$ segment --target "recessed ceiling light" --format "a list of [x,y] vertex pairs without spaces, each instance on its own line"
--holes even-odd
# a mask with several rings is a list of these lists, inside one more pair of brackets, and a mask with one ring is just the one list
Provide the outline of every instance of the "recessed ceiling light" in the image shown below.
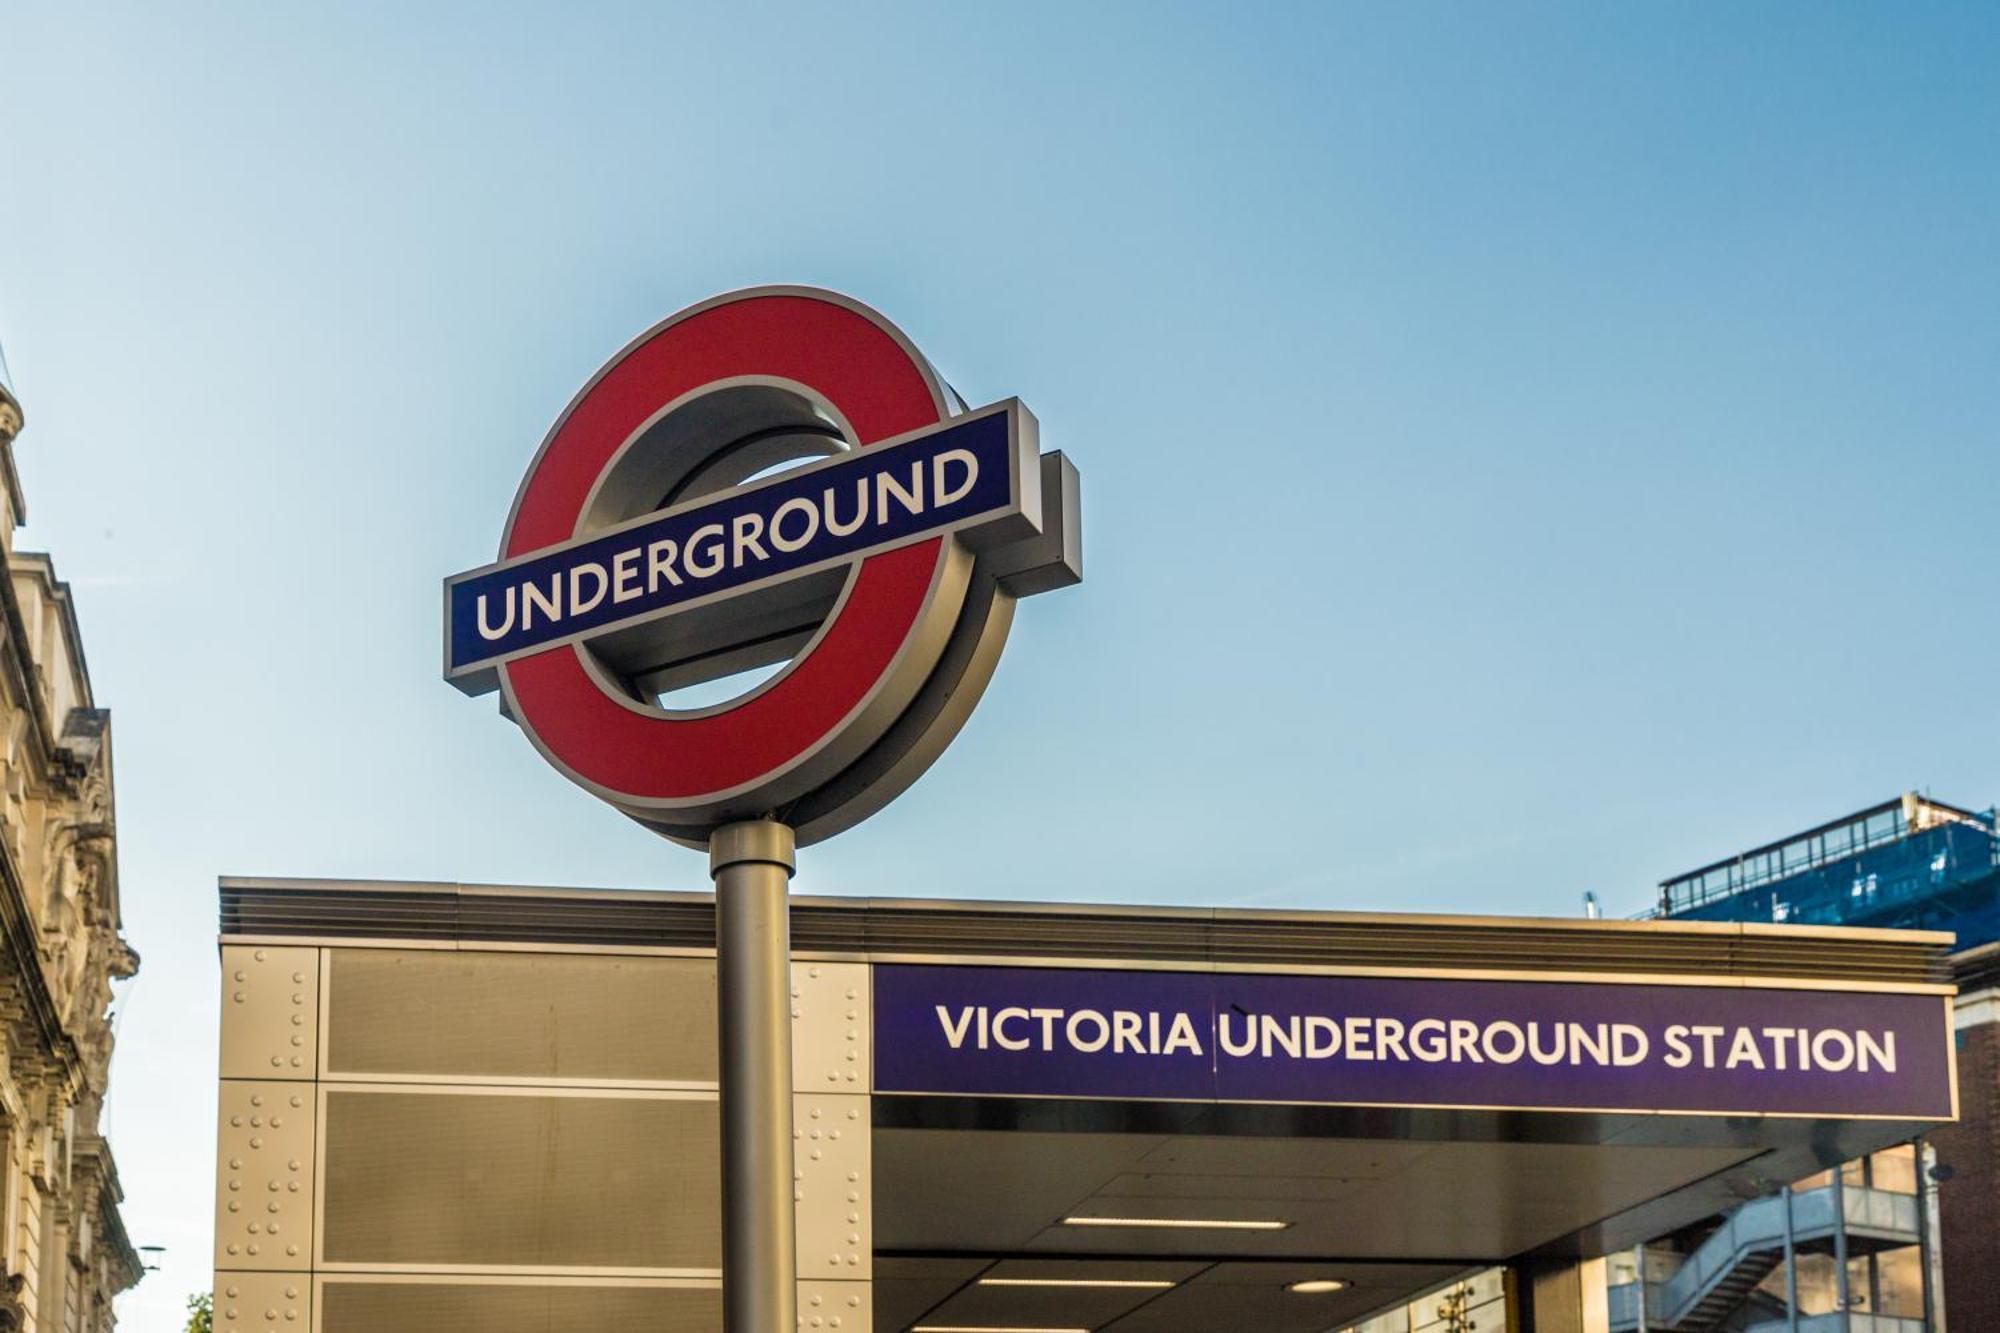
[[977,1285],[992,1287],[1164,1289],[1176,1286],[1174,1282],[1166,1280],[1062,1278],[988,1278],[977,1279]]
[[1284,1230],[1292,1224],[1287,1221],[1235,1219],[1104,1217],[1096,1216],[1070,1216],[1062,1219],[1062,1225],[1084,1227],[1207,1229],[1266,1231]]
[[1293,1293],[1304,1294],[1325,1294],[1342,1290],[1348,1285],[1345,1281],[1334,1279],[1317,1279],[1297,1282],[1289,1285],[1287,1289]]
[[1091,1333],[1091,1329],[1080,1327],[1018,1326],[982,1326],[934,1325],[927,1324],[913,1326],[909,1333]]

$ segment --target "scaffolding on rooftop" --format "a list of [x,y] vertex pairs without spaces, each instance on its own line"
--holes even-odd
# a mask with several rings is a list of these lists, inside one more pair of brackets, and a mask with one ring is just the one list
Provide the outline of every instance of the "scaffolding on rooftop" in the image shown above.
[[1974,811],[1912,793],[1659,882],[1656,904],[1641,916],[1853,925],[1883,915],[1900,913],[1919,900],[1939,897],[1966,884],[1992,878],[2000,864],[1995,811]]

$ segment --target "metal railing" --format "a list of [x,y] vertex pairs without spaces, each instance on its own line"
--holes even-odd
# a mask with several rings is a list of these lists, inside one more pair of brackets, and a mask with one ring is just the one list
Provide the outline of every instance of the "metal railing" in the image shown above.
[[[1647,1326],[1656,1331],[1676,1329],[1716,1287],[1746,1263],[1784,1249],[1786,1230],[1785,1193],[1754,1199],[1736,1208],[1667,1281],[1645,1284]],[[1863,1231],[1879,1239],[1912,1244],[1918,1243],[1918,1199],[1913,1195],[1865,1187],[1828,1185],[1790,1194],[1793,1246],[1828,1237],[1838,1231],[1836,1195],[1847,1232]],[[1608,1321],[1613,1329],[1637,1328],[1640,1283],[1611,1286],[1607,1292]],[[1858,1333],[1909,1333],[1891,1322],[1876,1328],[1859,1323],[1823,1325],[1824,1329]],[[1802,1315],[1798,1328],[1818,1333],[1822,1326],[1809,1324]],[[1862,1316],[1849,1312],[1848,1318],[1895,1318],[1890,1316]],[[1840,1318],[1839,1314],[1809,1318]]]
[[1613,1329],[1636,1329],[1639,1325],[1638,1312],[1639,1296],[1642,1288],[1646,1298],[1647,1327],[1653,1330],[1664,1330],[1673,1327],[1665,1316],[1662,1300],[1662,1283],[1651,1282],[1643,1283],[1634,1282],[1610,1286],[1607,1290],[1607,1306],[1608,1326]]
[[1799,1315],[1794,1322],[1783,1318],[1749,1325],[1748,1333],[1925,1333],[1924,1321],[1920,1318],[1887,1315],[1864,1312],[1832,1312],[1816,1315]]
[[1915,834],[1950,824],[1970,824],[1990,835],[1995,831],[1995,811],[1970,811],[1913,794],[1860,811],[1853,815],[1659,883],[1656,906],[1639,915],[1646,917],[1678,914],[1856,856]]

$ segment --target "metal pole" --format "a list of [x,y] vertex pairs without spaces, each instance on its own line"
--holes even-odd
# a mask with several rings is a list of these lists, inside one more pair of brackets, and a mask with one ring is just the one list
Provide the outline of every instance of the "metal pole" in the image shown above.
[[1792,1185],[1788,1183],[1783,1188],[1784,1210],[1784,1261],[1786,1272],[1786,1328],[1789,1333],[1798,1333],[1798,1295]]
[[1851,1309],[1851,1292],[1848,1271],[1848,1240],[1845,1213],[1844,1165],[1832,1171],[1831,1200],[1835,1226],[1834,1237],[1835,1255],[1836,1305],[1845,1320]]
[[1634,1256],[1636,1268],[1638,1297],[1636,1333],[1650,1333],[1650,1323],[1648,1305],[1649,1292],[1645,1244],[1641,1243],[1634,1246]]
[[1930,1185],[1926,1143],[1920,1138],[1912,1141],[1913,1163],[1915,1171],[1917,1226],[1921,1280],[1923,1333],[1935,1333],[1936,1320],[1932,1268],[1933,1239],[1929,1224],[1929,1199]]
[[796,866],[793,829],[769,819],[729,824],[715,831],[710,840],[711,873],[716,888],[722,1203],[723,1327],[726,1333],[791,1333],[797,1327],[788,882]]

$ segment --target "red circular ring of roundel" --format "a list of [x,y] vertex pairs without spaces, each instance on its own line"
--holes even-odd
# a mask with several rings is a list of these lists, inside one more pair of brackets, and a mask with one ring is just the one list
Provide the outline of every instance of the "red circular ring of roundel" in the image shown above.
[[[793,665],[764,689],[718,710],[681,714],[638,708],[609,694],[583,665],[581,645],[559,646],[505,663],[500,669],[508,709],[545,756],[572,779],[634,813],[690,807],[756,788],[831,742],[876,693],[924,616],[946,552],[941,537],[861,560],[829,622]],[[764,375],[796,381],[820,393],[839,410],[862,446],[937,422],[947,415],[947,399],[935,374],[894,326],[856,302],[809,289],[771,287],[720,297],[673,316],[629,345],[582,390],[549,434],[522,484],[502,544],[507,559],[576,537],[591,489],[622,448],[670,402],[721,379]]]

